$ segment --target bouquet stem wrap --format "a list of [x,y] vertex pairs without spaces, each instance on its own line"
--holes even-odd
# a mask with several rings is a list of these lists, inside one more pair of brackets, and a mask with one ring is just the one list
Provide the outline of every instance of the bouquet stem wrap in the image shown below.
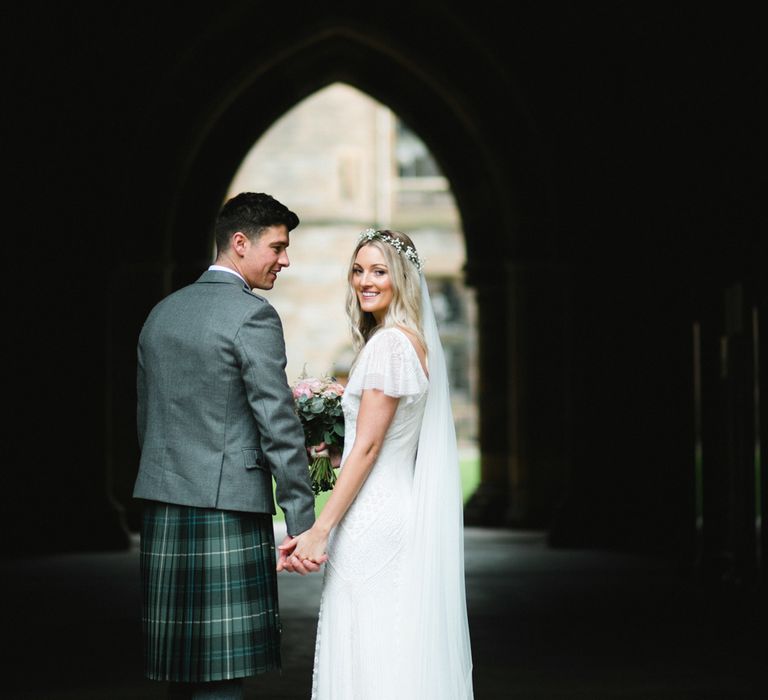
[[322,491],[327,491],[332,490],[336,480],[336,474],[330,458],[330,452],[326,449],[318,451],[312,448],[311,452],[312,460],[310,463],[309,468],[313,491],[317,494]]

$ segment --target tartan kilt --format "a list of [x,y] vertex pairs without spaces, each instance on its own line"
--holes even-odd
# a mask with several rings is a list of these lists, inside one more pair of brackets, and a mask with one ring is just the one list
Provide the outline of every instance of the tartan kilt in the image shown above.
[[275,549],[272,516],[268,514],[244,513],[145,501],[142,519],[140,557],[142,584],[142,623],[144,642],[145,676],[154,680],[182,682],[207,682],[245,677],[280,668],[280,628],[277,592]]

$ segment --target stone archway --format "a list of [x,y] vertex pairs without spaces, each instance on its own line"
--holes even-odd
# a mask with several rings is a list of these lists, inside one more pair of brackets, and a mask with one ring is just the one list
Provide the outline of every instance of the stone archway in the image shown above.
[[[131,333],[135,338],[146,310],[163,295],[195,279],[208,262],[211,224],[244,151],[282,114],[311,93],[338,80],[357,87],[402,115],[424,138],[450,182],[461,212],[467,247],[467,281],[477,289],[479,345],[479,427],[482,484],[467,509],[467,522],[542,524],[551,494],[542,492],[537,505],[528,472],[536,467],[530,439],[524,449],[522,422],[526,416],[523,369],[528,359],[541,354],[525,345],[526,325],[538,312],[523,310],[522,303],[548,307],[554,302],[556,315],[563,312],[548,257],[553,248],[544,178],[535,145],[535,135],[522,110],[490,111],[481,94],[473,94],[445,73],[445,68],[416,54],[411,46],[392,44],[374,32],[347,25],[336,25],[302,35],[271,53],[266,49],[250,63],[241,55],[231,57],[237,65],[219,66],[230,78],[223,87],[201,97],[193,83],[180,80],[192,100],[184,115],[196,128],[180,136],[175,129],[176,112],[164,104],[157,109],[162,119],[147,132],[143,155],[137,156],[134,181],[163,148],[173,159],[167,171],[176,175],[162,182],[169,202],[156,202],[152,255],[134,248],[129,256],[138,262],[124,268],[117,278],[142,279],[141,299],[132,284],[130,299],[114,293],[116,306],[130,305],[122,315],[134,321],[122,327],[113,378],[122,385],[114,412],[125,426],[133,408],[128,382],[133,368]],[[130,432],[116,436],[115,459],[122,462],[115,481],[119,499],[126,502],[136,464]],[[536,338],[540,346],[562,346],[562,319]],[[562,454],[546,461],[551,471],[563,470]],[[487,79],[496,69],[489,61]],[[146,245],[146,237],[134,242]]]
[[[423,135],[452,183],[463,218],[469,256],[468,275],[480,298],[484,485],[474,512],[495,521],[542,523],[568,470],[567,500],[551,530],[555,545],[611,545],[690,556],[694,530],[694,432],[704,453],[703,553],[743,549],[745,563],[754,560],[756,505],[766,465],[756,463],[754,441],[765,443],[764,417],[752,395],[766,395],[755,349],[765,304],[764,208],[756,186],[759,62],[751,59],[756,43],[741,31],[720,31],[724,18],[640,14],[621,5],[595,10],[518,4],[503,19],[492,4],[411,3],[405,8],[345,3],[267,5],[237,2],[147,11],[124,3],[93,8],[14,9],[7,23],[20,43],[7,69],[9,198],[5,228],[9,254],[18,254],[27,231],[41,231],[32,261],[11,264],[10,372],[20,385],[10,402],[12,436],[3,501],[10,549],[17,552],[115,546],[126,540],[108,493],[129,504],[137,457],[134,384],[136,336],[152,303],[194,276],[208,259],[210,224],[238,156],[280,113],[332,79],[354,84],[392,107]],[[701,421],[694,427],[692,375],[699,378]],[[692,361],[691,324],[696,321],[699,360]]]

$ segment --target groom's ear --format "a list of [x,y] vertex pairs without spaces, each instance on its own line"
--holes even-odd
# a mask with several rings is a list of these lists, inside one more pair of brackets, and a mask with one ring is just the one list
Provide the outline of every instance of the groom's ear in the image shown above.
[[230,237],[230,248],[239,255],[244,255],[251,240],[241,231],[237,231]]

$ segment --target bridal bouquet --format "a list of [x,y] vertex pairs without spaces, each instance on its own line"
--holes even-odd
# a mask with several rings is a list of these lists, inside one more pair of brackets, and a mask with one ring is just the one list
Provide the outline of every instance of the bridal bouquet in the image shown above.
[[[292,388],[296,409],[305,433],[305,444],[310,447],[323,442],[327,446],[335,445],[343,447],[344,435],[344,419],[341,404],[344,387],[332,377],[314,378],[303,373]],[[309,466],[312,487],[315,494],[332,489],[336,479],[335,473],[327,448],[316,453],[312,451],[313,458]]]

